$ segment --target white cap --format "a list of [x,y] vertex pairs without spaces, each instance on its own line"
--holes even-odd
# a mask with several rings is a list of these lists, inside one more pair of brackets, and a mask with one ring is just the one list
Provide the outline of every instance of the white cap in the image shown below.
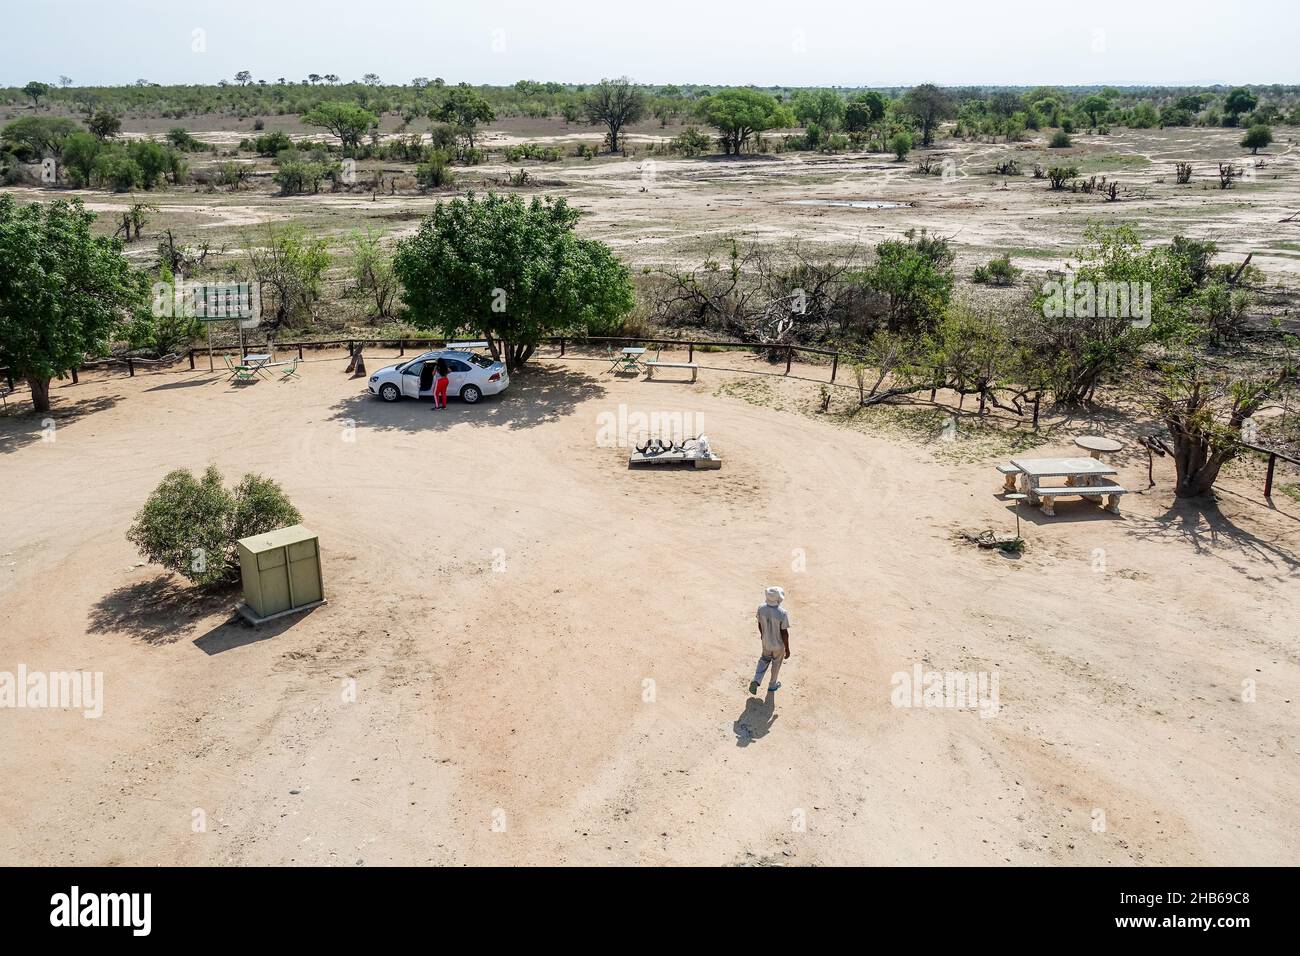
[[785,597],[783,589],[779,586],[770,586],[765,589],[766,603],[773,606],[781,605]]

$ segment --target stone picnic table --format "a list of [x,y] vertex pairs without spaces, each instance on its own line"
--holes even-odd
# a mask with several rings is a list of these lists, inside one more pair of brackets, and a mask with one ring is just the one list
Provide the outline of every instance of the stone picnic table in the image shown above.
[[[1097,458],[1013,458],[1010,463],[1019,470],[1018,480],[1021,493],[1026,495],[1031,505],[1040,505],[1045,514],[1054,516],[1054,498],[1061,495],[1076,494],[1100,504],[1104,495],[1110,497],[1105,509],[1118,514],[1118,498],[1125,491],[1109,479],[1117,473],[1116,469]],[[1063,478],[1065,483],[1045,485],[1042,479]]]

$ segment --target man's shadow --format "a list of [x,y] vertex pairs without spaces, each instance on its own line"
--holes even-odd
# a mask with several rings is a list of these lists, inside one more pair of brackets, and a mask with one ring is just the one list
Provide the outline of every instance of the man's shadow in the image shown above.
[[768,690],[764,699],[749,697],[742,713],[732,725],[737,738],[737,746],[743,748],[767,735],[778,716],[774,711],[775,694]]

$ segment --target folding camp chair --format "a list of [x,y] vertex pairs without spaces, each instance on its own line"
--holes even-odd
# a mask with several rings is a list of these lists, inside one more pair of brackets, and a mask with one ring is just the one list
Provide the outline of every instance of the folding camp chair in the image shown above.
[[281,373],[279,381],[284,382],[300,377],[297,370],[300,360],[296,357],[289,362],[285,364],[285,367]]
[[227,380],[230,382],[243,382],[255,380],[256,375],[255,370],[250,366],[243,364],[236,364],[233,360],[231,356],[227,355],[223,357],[231,373]]

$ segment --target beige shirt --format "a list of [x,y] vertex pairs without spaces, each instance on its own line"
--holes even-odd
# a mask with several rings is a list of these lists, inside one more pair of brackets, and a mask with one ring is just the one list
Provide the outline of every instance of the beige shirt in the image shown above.
[[759,624],[762,637],[762,646],[765,654],[779,654],[784,656],[786,648],[781,635],[782,629],[789,630],[789,613],[782,608],[764,603],[758,607],[756,617]]

